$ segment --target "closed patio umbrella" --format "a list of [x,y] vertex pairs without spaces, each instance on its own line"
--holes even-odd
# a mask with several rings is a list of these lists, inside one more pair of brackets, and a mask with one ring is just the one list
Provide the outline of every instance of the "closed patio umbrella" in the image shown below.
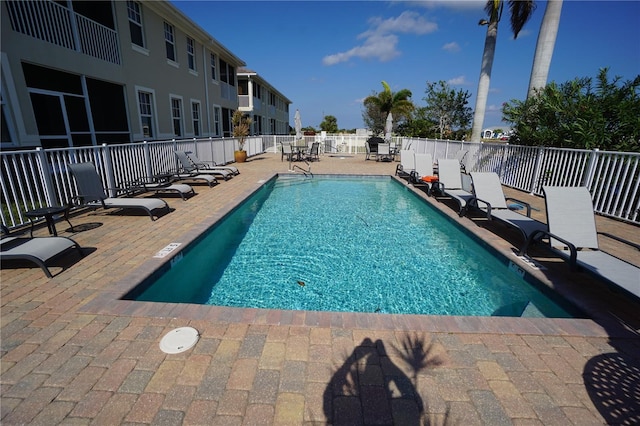
[[300,114],[299,110],[296,110],[294,117],[294,123],[296,135],[295,136],[296,140],[298,140],[302,138],[302,126]]
[[392,113],[390,112],[387,117],[385,127],[385,141],[390,143],[391,141],[392,134],[393,118]]

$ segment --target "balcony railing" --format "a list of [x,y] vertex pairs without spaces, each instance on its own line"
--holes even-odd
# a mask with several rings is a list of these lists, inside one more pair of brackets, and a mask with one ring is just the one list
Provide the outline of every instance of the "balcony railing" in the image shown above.
[[15,31],[53,44],[73,50],[119,65],[121,62],[118,44],[117,32],[101,24],[76,13],[65,7],[51,1],[12,0],[3,2],[7,8],[12,28]]
[[[39,207],[64,205],[78,193],[75,182],[67,171],[68,163],[93,162],[101,176],[105,188],[116,188],[139,178],[169,172],[177,168],[174,150],[192,151],[202,160],[224,164],[233,161],[233,154],[238,142],[232,138],[205,138],[73,148],[42,149],[8,152],[0,152],[0,195],[2,207],[0,211],[1,222],[11,228],[29,223],[23,212]],[[464,161],[467,171],[492,171],[498,174],[505,185],[542,196],[542,185],[571,186],[586,186],[591,192],[596,213],[640,225],[640,153],[633,153],[580,150],[518,146],[506,144],[477,143],[443,140],[408,138],[394,138],[395,144],[419,153],[431,153],[434,159],[455,157],[459,150],[467,151]],[[347,135],[328,135],[324,140],[319,136],[307,136],[308,142],[319,141],[325,153],[364,153],[365,136]],[[249,136],[244,147],[250,156],[266,152],[279,152],[280,142],[293,141],[294,137],[287,135]]]

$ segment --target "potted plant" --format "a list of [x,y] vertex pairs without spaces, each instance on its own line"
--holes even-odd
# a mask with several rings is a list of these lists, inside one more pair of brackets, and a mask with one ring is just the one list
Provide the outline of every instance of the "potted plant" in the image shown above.
[[251,118],[243,114],[241,110],[237,110],[232,114],[233,136],[238,139],[238,149],[234,153],[234,158],[237,163],[246,162],[247,154],[244,149],[244,146],[246,139],[250,132],[250,125],[252,121]]

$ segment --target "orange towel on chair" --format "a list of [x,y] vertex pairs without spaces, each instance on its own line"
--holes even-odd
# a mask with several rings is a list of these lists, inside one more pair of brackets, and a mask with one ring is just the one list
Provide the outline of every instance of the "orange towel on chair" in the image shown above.
[[437,182],[438,180],[438,176],[424,176],[420,179],[423,181],[429,183]]

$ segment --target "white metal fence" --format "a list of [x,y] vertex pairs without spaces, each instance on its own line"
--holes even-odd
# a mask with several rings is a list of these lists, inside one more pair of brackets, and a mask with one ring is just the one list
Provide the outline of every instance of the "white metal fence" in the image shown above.
[[[2,205],[0,216],[2,223],[11,228],[29,223],[23,212],[39,207],[64,205],[77,194],[76,182],[67,171],[67,164],[81,162],[93,162],[106,188],[117,188],[137,179],[174,171],[178,166],[173,152],[177,150],[194,152],[201,160],[224,164],[232,162],[237,140],[233,138],[204,138],[96,146],[92,147],[4,151],[0,153],[0,198]],[[571,186],[586,186],[591,192],[595,211],[600,214],[640,225],[640,153],[632,153],[519,146],[513,145],[413,138],[394,138],[393,142],[400,147],[420,153],[431,153],[434,160],[441,158],[455,158],[465,152],[463,162],[467,171],[490,171],[498,173],[504,185],[542,196],[542,185]],[[365,136],[327,135],[324,139],[319,136],[307,136],[308,142],[319,141],[325,155],[355,155],[365,153]],[[281,143],[294,141],[294,136],[267,135],[249,137],[244,146],[249,156],[267,152],[279,153]],[[109,195],[118,195],[118,190],[111,189]]]

